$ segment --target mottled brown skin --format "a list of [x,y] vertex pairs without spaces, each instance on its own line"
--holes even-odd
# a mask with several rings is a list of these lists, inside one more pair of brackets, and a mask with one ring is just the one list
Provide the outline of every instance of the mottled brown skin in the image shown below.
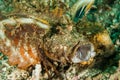
[[[8,24],[4,24],[5,29],[5,33],[7,37],[11,42],[12,46],[15,46],[15,48],[20,48],[19,52],[20,52],[22,56],[25,60],[25,62],[21,63],[18,55],[16,56],[10,56],[14,53],[11,53],[10,47],[7,47],[4,43],[4,41],[0,40],[0,46],[2,46],[2,48],[0,48],[1,53],[2,52],[9,57],[9,63],[12,65],[18,65],[18,67],[23,69],[27,69],[31,66],[33,66],[38,63],[40,63],[43,65],[43,69],[45,69],[49,75],[49,71],[53,70],[51,69],[53,68],[54,70],[52,71],[58,73],[59,69],[57,72],[56,68],[62,64],[67,65],[72,64],[70,65],[74,64],[71,60],[71,59],[75,54],[79,47],[84,44],[91,43],[94,45],[95,51],[97,54],[98,55],[109,55],[113,53],[114,49],[114,47],[109,37],[108,37],[105,42],[104,37],[110,35],[106,32],[103,31],[106,30],[102,28],[104,27],[100,27],[97,24],[98,32],[94,31],[96,30],[96,24],[94,24],[85,20],[80,20],[82,21],[76,24],[71,21],[73,20],[70,20],[70,17],[66,16],[65,9],[57,7],[56,7],[51,10],[47,7],[45,6],[40,8],[39,12],[34,14],[30,14],[35,11],[34,10],[33,8],[30,8],[30,10],[26,9],[23,9],[23,6],[19,9],[19,5],[15,5],[17,10],[9,15],[9,17],[19,18],[23,17],[23,18],[27,16],[29,18],[31,15],[36,17],[33,19],[35,19],[39,21],[39,19],[46,23],[46,22],[51,24],[49,25],[52,26],[49,30],[46,30],[39,27],[35,24],[20,24],[19,22],[15,25]],[[29,55],[36,61],[32,63],[30,63],[29,59],[26,58],[24,54],[25,51],[24,44],[26,44],[28,48]],[[87,61],[84,61],[79,63],[78,65],[82,65],[83,67],[87,65],[87,66],[93,63],[94,59],[93,57],[91,60],[91,58]],[[34,47],[37,52],[37,56],[34,56],[34,53],[32,53],[32,49],[30,47],[31,44],[33,48]],[[23,13],[16,14],[16,12],[18,13],[19,11],[23,12]],[[90,32],[93,34],[89,35],[88,35],[86,34]],[[0,17],[0,20],[2,20],[3,17]],[[18,46],[19,44],[20,41],[21,46]],[[54,64],[54,62],[57,62],[57,64]],[[109,49],[111,50],[109,53]],[[24,15],[21,14],[25,13],[24,14]],[[21,3],[16,3],[19,4]],[[42,14],[37,14],[40,13]],[[61,26],[64,25],[66,26]],[[56,32],[53,31],[55,30]],[[86,23],[87,21],[87,25]],[[102,49],[101,47],[102,45]]]
[[[59,24],[54,24],[55,26],[53,26],[56,31],[59,31],[57,32],[53,32],[52,34],[52,28],[51,28],[48,30],[46,30],[37,26],[36,24],[21,24],[19,23],[15,25],[8,24],[4,24],[5,30],[4,29],[6,37],[11,41],[12,47],[19,49],[20,55],[24,58],[24,62],[20,62],[20,60],[19,55],[11,55],[13,54],[10,47],[7,47],[4,42],[6,42],[1,40],[0,45],[1,46],[0,51],[7,55],[9,59],[9,63],[12,65],[16,65],[20,68],[23,69],[27,69],[31,66],[33,66],[38,63],[42,64],[43,67],[49,75],[50,77],[49,71],[51,71],[56,73],[59,74],[59,72],[57,72],[61,69],[56,69],[58,66],[63,65],[69,65],[67,66],[74,64],[71,60],[75,55],[77,50],[81,47],[82,47],[81,49],[85,47],[87,47],[83,45],[91,43],[93,44],[95,49],[96,55],[109,55],[114,52],[114,47],[107,31],[102,31],[95,33],[97,34],[87,35],[83,34],[84,32],[84,31],[80,33],[79,31],[74,32],[76,28],[77,27],[73,27],[69,32],[68,28],[63,29],[62,27],[63,26],[59,26]],[[88,66],[94,62],[95,62],[94,58],[90,58],[89,60],[84,61],[85,60],[83,58],[86,57],[86,52],[83,57],[82,56],[83,61],[79,63],[78,64],[81,68],[87,66]],[[26,52],[25,45],[27,45],[29,56],[35,60],[32,62],[30,62],[30,59],[25,56],[25,50]],[[37,52],[37,56],[32,52],[32,46],[33,48],[34,47]],[[99,47],[103,46],[102,47],[102,48]],[[56,64],[54,63],[55,61],[56,63]],[[111,51],[108,50],[110,49]],[[85,52],[87,51],[82,51]],[[104,39],[105,37],[106,39]],[[52,27],[52,24],[51,25]],[[107,35],[107,38],[106,37]],[[107,51],[104,51],[105,50]],[[53,71],[52,70],[53,68]]]
[[[36,25],[32,24],[24,24],[16,25],[4,24],[5,28],[5,32],[6,36],[11,42],[12,46],[11,47],[13,46],[14,47],[17,49],[21,48],[19,49],[20,53],[25,60],[26,63],[21,63],[19,59],[20,59],[19,56],[15,55],[17,56],[12,56],[13,53],[12,52],[10,47],[4,46],[4,44],[2,44],[6,41],[2,41],[4,42],[2,43],[1,44],[3,48],[2,50],[1,48],[1,52],[2,52],[7,55],[9,56],[9,63],[12,65],[18,65],[18,67],[23,69],[27,69],[29,66],[34,65],[40,61],[38,60],[40,60],[38,56],[32,55],[34,54],[31,50],[33,49],[29,46],[31,45],[33,46],[37,49],[38,53],[40,51],[36,48],[41,47],[38,45],[42,45],[42,40],[41,42],[42,36],[43,35],[39,35],[37,34],[41,34],[45,33],[45,31],[37,27]],[[29,63],[29,59],[28,59],[24,56],[25,48],[22,46],[26,45],[28,48],[28,52],[31,57],[36,61],[32,63]],[[36,43],[37,42],[39,43]]]

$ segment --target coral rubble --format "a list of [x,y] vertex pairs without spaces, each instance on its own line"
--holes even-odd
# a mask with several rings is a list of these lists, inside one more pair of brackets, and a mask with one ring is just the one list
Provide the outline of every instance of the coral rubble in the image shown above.
[[[98,62],[99,58],[105,58],[113,54],[115,48],[113,43],[108,32],[103,25],[98,22],[91,22],[81,13],[85,13],[87,15],[88,11],[91,9],[94,2],[94,0],[79,0],[74,2],[73,0],[60,0],[56,1],[52,0],[42,0],[40,1],[36,0],[28,2],[27,0],[19,1],[14,0],[14,1],[9,2],[3,1],[1,2],[6,3],[1,5],[0,10],[4,8],[5,5],[8,4],[12,7],[11,11],[7,12],[8,11],[0,11],[0,52],[7,56],[8,56],[8,60],[9,64],[16,67],[22,69],[19,71],[15,71],[11,73],[12,77],[15,78],[15,75],[23,75],[20,73],[28,71],[27,75],[28,73],[27,77],[28,78],[32,80],[60,78],[58,79],[69,79],[68,76],[72,75],[70,79],[80,79],[82,75],[82,74],[77,76],[75,75],[87,68],[92,67]],[[33,73],[31,77],[28,77],[28,75],[30,76],[30,73]],[[83,15],[83,18],[79,17]],[[21,78],[19,79],[23,79],[25,78]],[[78,72],[75,71],[77,70]]]

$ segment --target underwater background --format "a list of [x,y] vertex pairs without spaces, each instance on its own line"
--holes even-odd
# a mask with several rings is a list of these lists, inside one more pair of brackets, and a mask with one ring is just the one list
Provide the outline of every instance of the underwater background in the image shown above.
[[[52,18],[44,18],[52,21],[49,22],[52,24],[59,24],[59,20],[57,21],[62,14],[62,12],[63,11],[65,10],[66,12],[65,14],[69,16],[70,16],[72,22],[76,25],[81,25],[81,27],[77,27],[78,32],[82,33],[86,32],[85,35],[89,37],[89,32],[91,32],[91,34],[95,34],[98,31],[103,30],[97,26],[99,26],[99,25],[104,27],[105,30],[107,30],[114,45],[115,49],[115,50],[112,55],[109,56],[104,58],[99,57],[100,62],[94,63],[94,66],[89,68],[87,68],[79,72],[75,71],[74,69],[75,65],[74,65],[71,67],[65,66],[64,69],[68,69],[67,73],[71,73],[67,75],[67,77],[68,78],[64,78],[65,77],[64,75],[62,79],[67,80],[120,80],[120,0],[95,0],[95,1],[91,8],[87,14],[83,11],[79,17],[79,13],[81,9],[76,12],[73,17],[69,12],[71,11],[69,11],[67,12],[69,9],[63,8],[63,10],[59,9],[58,9],[61,13],[61,14],[56,15],[58,14],[55,14],[56,12],[52,11],[54,12],[55,15],[55,18],[51,19]],[[47,2],[44,2],[44,0],[1,0],[0,1],[0,20],[4,19],[3,16],[11,15],[14,15],[14,13],[19,13],[21,10],[23,13],[26,12],[32,14],[40,14],[40,11],[45,12],[46,9],[45,8],[41,6],[39,11],[38,2],[43,2],[45,6],[48,6],[47,3],[49,0],[45,0]],[[26,71],[27,70],[23,70],[17,69],[17,67],[16,66],[12,66],[8,64],[8,57],[1,52],[0,53],[0,80],[31,80],[32,74],[31,69]],[[59,5],[63,3],[65,3],[65,6],[71,7],[72,6],[79,0],[56,0],[55,5]],[[47,36],[50,36],[57,32],[58,31],[53,29],[55,28],[53,28],[49,35],[49,33]],[[66,23],[62,22],[64,23],[62,29],[64,29],[64,25],[66,25]],[[72,33],[76,33],[76,29],[75,31],[74,29]],[[47,74],[43,74],[45,75],[40,75],[46,77]],[[56,76],[55,79],[53,76],[52,80],[56,80]],[[42,78],[39,80],[47,80],[43,78]],[[67,68],[72,68],[73,71],[70,71],[72,70]],[[85,28],[84,27],[84,26],[90,26]],[[52,10],[53,6],[50,6],[51,8]],[[47,10],[46,13],[44,14],[47,14]],[[62,70],[58,70],[61,71],[62,73]],[[61,21],[60,25],[62,23]],[[87,33],[88,31],[88,35]]]

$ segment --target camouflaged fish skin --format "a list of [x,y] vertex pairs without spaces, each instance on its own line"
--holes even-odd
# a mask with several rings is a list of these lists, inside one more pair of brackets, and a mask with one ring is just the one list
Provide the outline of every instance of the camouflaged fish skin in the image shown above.
[[[69,65],[67,66],[74,64],[78,65],[79,67],[93,64],[98,56],[104,56],[102,57],[108,56],[112,54],[114,50],[114,47],[109,35],[109,34],[101,25],[97,25],[97,23],[93,25],[91,21],[87,24],[83,21],[88,21],[84,19],[79,20],[78,23],[74,22],[73,19],[77,12],[80,8],[84,8],[86,5],[86,9],[80,11],[84,11],[87,13],[90,8],[91,8],[94,1],[95,0],[89,0],[89,2],[86,1],[88,0],[83,0],[84,4],[83,4],[81,0],[78,1],[82,4],[75,3],[73,2],[72,6],[70,9],[70,4],[67,4],[70,2],[65,2],[65,3],[61,0],[58,2],[53,0],[47,1],[41,0],[41,2],[38,2],[35,0],[35,2],[30,2],[26,3],[27,0],[25,2],[25,0],[21,2],[12,3],[13,7],[14,5],[14,10],[12,11],[8,14],[0,15],[0,52],[8,56],[9,65],[10,64],[16,66],[19,68],[23,69],[27,69],[32,66],[34,66],[37,64],[42,64],[43,69],[49,74],[49,71],[56,72],[54,73],[59,73],[59,70],[57,70],[57,67],[63,65]],[[78,5],[77,9],[74,10],[74,6]]]

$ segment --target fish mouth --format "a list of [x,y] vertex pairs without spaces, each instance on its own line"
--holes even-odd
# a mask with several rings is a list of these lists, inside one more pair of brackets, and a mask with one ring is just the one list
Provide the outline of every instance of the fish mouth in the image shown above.
[[92,43],[87,43],[89,44],[84,44],[76,47],[76,49],[74,55],[71,60],[72,60],[73,63],[78,63],[86,61],[88,61],[95,56],[96,53],[94,51],[94,47]]

